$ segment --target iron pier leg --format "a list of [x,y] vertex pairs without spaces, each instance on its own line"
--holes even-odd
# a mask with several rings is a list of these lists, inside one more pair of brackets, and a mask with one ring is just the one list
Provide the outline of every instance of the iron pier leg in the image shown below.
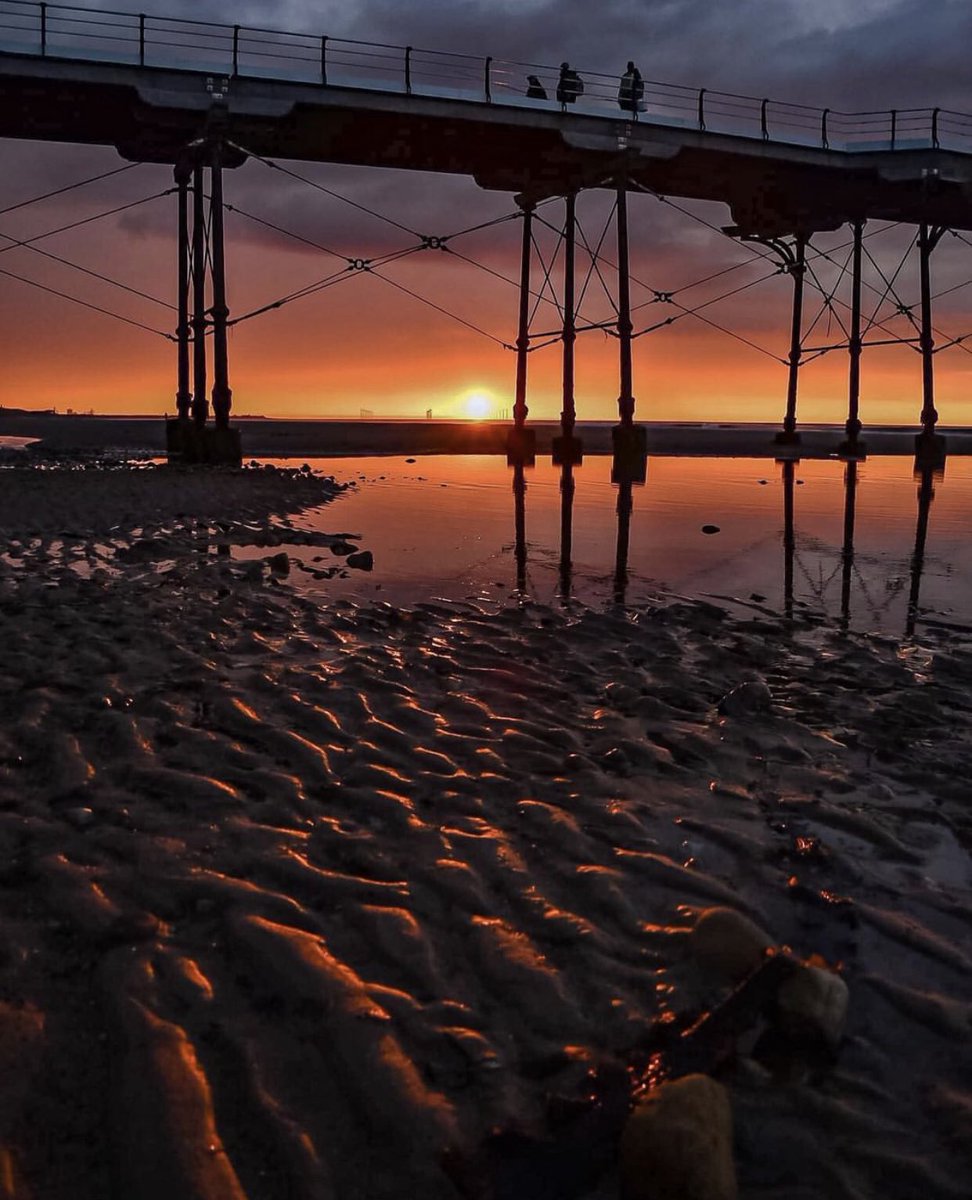
[[633,423],[635,400],[633,396],[632,341],[632,324],[630,314],[629,250],[628,241],[627,202],[626,180],[622,178],[617,190],[618,309],[617,329],[619,341],[619,358],[620,392],[618,402],[620,424],[630,427]]
[[[580,441],[574,434],[576,420],[574,390],[574,345],[576,337],[575,288],[576,204],[576,194],[570,193],[565,198],[566,209],[564,237],[565,251],[562,340],[563,346],[563,405],[561,415],[561,436],[553,440],[553,461],[555,465],[579,465],[582,460],[582,449]],[[571,490],[574,484],[571,476]]]
[[854,556],[854,541],[858,461],[854,459],[845,464],[845,491],[844,532],[842,552],[841,623],[843,630],[848,630],[850,615],[850,597]]
[[177,328],[178,348],[178,378],[176,400],[179,426],[188,425],[192,398],[190,387],[190,334],[189,311],[190,269],[189,224],[189,182],[192,170],[181,164],[175,171],[175,178],[178,189],[178,324]]
[[790,349],[788,359],[789,369],[786,408],[782,429],[775,438],[777,444],[799,444],[800,437],[797,431],[796,412],[798,388],[798,376],[802,354],[802,318],[807,237],[799,232],[795,235],[793,256],[788,265],[793,281],[793,295]]
[[212,152],[210,216],[212,271],[213,376],[212,405],[217,430],[228,430],[232,396],[228,378],[227,323],[229,312],[226,299],[222,166],[222,150],[217,142]]
[[529,344],[530,286],[532,247],[532,221],[534,206],[531,202],[520,201],[523,222],[522,233],[518,331],[516,345],[517,354],[516,367],[515,400],[513,410],[514,424],[507,439],[507,455],[509,464],[533,465],[535,461],[536,439],[535,431],[526,427],[526,420],[528,415],[527,396],[527,379]]
[[194,424],[200,429],[204,427],[208,418],[206,340],[206,236],[202,167],[198,165],[193,168],[193,222],[192,253],[193,313],[192,320],[193,342],[193,394],[191,410]]
[[860,363],[862,352],[861,323],[861,292],[862,280],[863,220],[855,220],[853,226],[851,326],[849,333],[849,375],[848,416],[845,428],[846,439],[839,448],[839,453],[846,456],[863,457],[864,445],[858,440],[862,425],[859,416],[860,384]]
[[620,389],[618,401],[619,425],[612,430],[614,455],[612,469],[612,482],[622,484],[645,483],[647,466],[647,441],[645,428],[634,425],[635,400],[633,396],[632,327],[630,312],[630,291],[626,177],[621,177],[617,190],[618,306],[617,333],[619,341],[619,359]]
[[919,342],[922,358],[922,379],[923,405],[921,413],[921,430],[916,439],[916,451],[920,459],[933,463],[943,460],[945,452],[945,439],[935,433],[938,416],[934,401],[934,341],[932,327],[932,307],[930,273],[930,262],[931,254],[944,232],[942,228],[921,223],[918,240],[920,272],[921,318]]

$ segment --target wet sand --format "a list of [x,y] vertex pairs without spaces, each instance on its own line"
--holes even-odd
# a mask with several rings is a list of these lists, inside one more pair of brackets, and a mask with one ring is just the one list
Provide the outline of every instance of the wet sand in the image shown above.
[[[972,641],[930,630],[921,645],[838,631],[807,613],[790,621],[756,604],[717,605],[662,595],[633,609],[552,608],[526,601],[398,606],[303,593],[274,548],[310,539],[340,572],[355,534],[325,508],[310,533],[298,513],[335,495],[336,485],[305,473],[57,470],[0,472],[0,1023],[0,1186],[14,1199],[237,1200],[615,1196],[614,1147],[629,1096],[629,1067],[640,1071],[666,1027],[688,1025],[724,995],[693,963],[686,936],[701,909],[727,904],[759,922],[779,945],[839,967],[851,992],[847,1032],[834,1058],[770,1072],[745,1039],[710,1065],[731,1091],[742,1198],[966,1197],[972,1168],[970,814]],[[719,698],[756,673],[770,686],[772,709],[720,716]]]
[[[351,455],[452,454],[505,454],[510,426],[508,421],[481,420],[285,419],[234,416],[234,424],[240,430],[244,457],[256,456],[276,458]],[[44,452],[59,454],[68,452],[91,453],[107,447],[117,451],[155,455],[165,454],[165,424],[161,417],[115,417],[41,413],[0,409],[0,436],[37,437]],[[646,428],[648,452],[653,455],[794,456],[796,450],[776,444],[777,424],[652,421],[639,414],[638,420]],[[915,426],[866,427],[862,435],[869,454],[915,454]],[[842,424],[802,424],[799,454],[806,458],[834,456],[846,437]],[[613,453],[612,429],[615,421],[578,421],[577,428],[586,455],[604,455]],[[950,454],[972,454],[972,432],[966,427],[941,426],[938,431],[947,438]],[[552,440],[561,433],[559,422],[530,420],[529,424],[536,436],[537,454],[551,454]]]

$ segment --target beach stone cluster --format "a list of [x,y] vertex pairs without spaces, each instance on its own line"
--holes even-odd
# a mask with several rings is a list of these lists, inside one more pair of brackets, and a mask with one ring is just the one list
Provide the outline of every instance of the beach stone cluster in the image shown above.
[[[717,986],[734,989],[721,1005],[732,1017],[723,1023],[731,1033],[742,1034],[766,1022],[777,1037],[791,1040],[798,1055],[808,1047],[820,1047],[833,1053],[842,1038],[848,1007],[848,988],[839,975],[813,959],[803,962],[776,948],[770,936],[747,916],[725,905],[702,910],[688,935],[689,957],[705,979]],[[619,1170],[622,1200],[736,1200],[738,1192],[733,1154],[732,1096],[724,1085],[706,1074],[692,1073],[653,1086],[637,1101],[621,1136]],[[751,985],[765,966],[782,954],[785,958],[770,990]],[[718,1004],[708,1020],[719,1020]]]

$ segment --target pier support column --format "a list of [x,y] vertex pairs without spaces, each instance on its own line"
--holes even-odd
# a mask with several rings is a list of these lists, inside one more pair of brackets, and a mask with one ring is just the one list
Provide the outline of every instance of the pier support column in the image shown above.
[[184,427],[189,423],[192,395],[190,388],[190,333],[189,310],[190,275],[189,212],[189,184],[192,169],[181,163],[175,170],[175,180],[178,190],[178,275],[177,384],[176,403],[179,425]]
[[619,424],[612,430],[614,454],[612,468],[612,482],[624,485],[645,482],[647,469],[647,435],[644,427],[634,425],[635,400],[633,394],[632,335],[633,328],[630,313],[630,291],[627,204],[627,180],[623,175],[617,186],[617,210],[616,215],[618,266],[618,316],[616,329],[619,342],[619,365],[620,385],[618,402]]
[[507,438],[507,458],[510,465],[532,466],[535,462],[536,444],[536,432],[526,427],[528,413],[527,398],[527,381],[529,348],[530,288],[532,250],[532,222],[534,206],[530,201],[517,200],[522,212],[521,268],[520,273],[515,394],[513,410],[514,425]]
[[945,451],[945,439],[935,432],[938,416],[934,401],[934,341],[932,327],[932,306],[930,272],[930,261],[931,255],[945,231],[944,227],[921,223],[918,241],[920,275],[921,319],[919,341],[922,359],[922,386],[923,404],[921,414],[922,429],[916,438],[916,452],[920,459],[930,463],[943,459]]
[[853,225],[851,323],[849,334],[849,367],[848,416],[845,428],[846,438],[839,448],[838,453],[843,456],[863,457],[865,451],[864,444],[859,440],[862,424],[859,417],[860,383],[860,362],[862,353],[861,314],[862,262],[864,220],[855,220]]
[[196,165],[193,169],[192,287],[193,299],[192,331],[193,337],[193,393],[191,409],[193,423],[199,430],[205,426],[208,415],[207,387],[206,318],[206,232],[202,165]]
[[582,444],[574,433],[576,419],[574,389],[574,344],[576,339],[575,285],[576,214],[576,193],[569,193],[565,198],[564,261],[563,322],[561,338],[563,346],[563,396],[561,416],[561,436],[553,439],[553,461],[555,465],[579,465],[582,461]]
[[776,243],[777,252],[781,254],[785,266],[793,281],[793,290],[790,347],[788,358],[788,380],[786,406],[782,429],[776,436],[775,441],[779,444],[799,444],[800,436],[797,430],[796,414],[799,370],[802,356],[802,320],[807,238],[804,233],[796,233],[792,249],[783,243]]
[[222,164],[222,149],[218,141],[213,147],[211,165],[210,223],[212,276],[213,376],[212,405],[216,429],[220,431],[228,431],[232,397],[228,375],[227,332],[228,309],[226,298]]

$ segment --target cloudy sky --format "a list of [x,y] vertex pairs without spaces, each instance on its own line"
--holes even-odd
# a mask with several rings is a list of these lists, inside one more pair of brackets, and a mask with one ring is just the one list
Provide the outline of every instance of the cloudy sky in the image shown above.
[[[429,2],[305,0],[140,0],[143,11],[541,63],[569,60],[583,71],[616,74],[633,57],[647,79],[852,110],[935,105],[972,113],[972,6],[964,0],[606,0],[433,0]],[[496,410],[509,407],[515,360],[500,343],[515,338],[516,292],[507,282],[452,256],[425,252],[387,268],[388,281],[362,275],[237,327],[231,335],[231,378],[237,412],[291,415],[356,415],[363,407],[379,415],[465,415],[470,393],[485,393]],[[0,309],[5,349],[0,404],[155,413],[173,409],[174,352],[170,342],[7,276],[0,276]],[[776,419],[783,399],[788,318],[789,281],[777,277],[704,310],[707,317],[760,347],[760,351],[692,317],[638,339],[635,391],[641,414],[666,419]],[[124,292],[24,248],[4,253],[2,269],[160,330],[172,331],[175,294],[175,202],[170,195],[38,243],[43,249],[124,282],[156,300]],[[352,257],[370,258],[411,244],[406,232],[255,162],[227,178],[227,200],[237,208]],[[511,212],[512,197],[482,192],[468,179],[291,163],[301,174],[412,229],[443,234]],[[701,223],[726,224],[730,214],[721,205],[685,205],[686,213],[646,196],[631,202],[633,274],[658,290],[673,290],[746,259],[748,254]],[[235,212],[228,216],[230,305],[236,315],[312,283],[341,263]],[[0,231],[10,239],[24,239],[166,189],[172,180],[164,167],[143,166],[43,204],[0,215]],[[0,209],[122,163],[112,150],[6,141],[0,178]],[[913,420],[920,406],[918,356],[904,346],[865,355],[863,410],[869,420]],[[616,341],[595,330],[577,343],[579,415],[611,417],[617,396]],[[801,383],[801,413],[808,419],[843,419],[847,361],[833,352],[806,367]],[[517,275],[518,227],[511,222],[457,241],[455,247],[499,275]],[[944,420],[968,420],[972,357],[957,347],[937,359],[940,408]],[[554,418],[560,408],[558,347],[531,355],[531,411]],[[936,256],[937,290],[972,278],[972,248],[947,237]],[[972,332],[972,287],[943,296],[935,320],[947,335]],[[914,232],[871,225],[868,247],[885,271],[894,271]],[[693,305],[767,273],[758,262],[679,296]],[[599,238],[606,213],[603,195],[584,195],[578,208],[588,240]],[[609,312],[595,276],[585,299],[585,314],[596,322]],[[898,276],[902,300],[917,298],[917,266],[911,261]],[[839,340],[839,329],[824,315],[813,334],[815,345]],[[820,240],[839,264],[846,257],[845,232]],[[668,314],[648,304],[637,312],[638,329]],[[396,282],[448,311],[444,314],[397,289]],[[836,268],[819,259],[819,279],[826,288]],[[867,265],[868,283],[883,288],[875,267]],[[649,300],[652,292],[635,287],[634,303]]]

